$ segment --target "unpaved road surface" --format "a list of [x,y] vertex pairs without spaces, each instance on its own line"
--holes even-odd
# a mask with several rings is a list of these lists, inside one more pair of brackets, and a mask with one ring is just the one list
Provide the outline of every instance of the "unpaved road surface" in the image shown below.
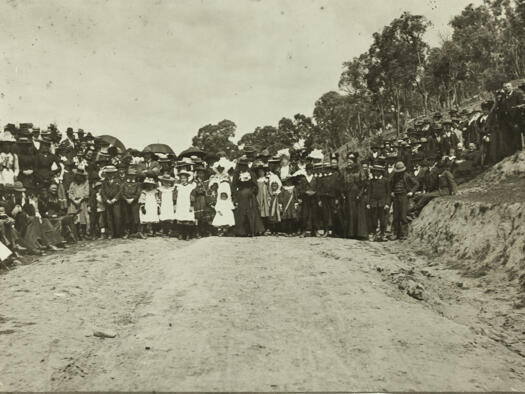
[[[298,391],[355,390],[359,391],[456,390],[525,390],[525,359],[502,344],[472,329],[465,318],[455,320],[437,312],[424,301],[413,299],[387,279],[381,267],[393,267],[400,263],[398,256],[382,244],[333,239],[263,237],[254,239],[210,238],[187,242],[162,238],[128,241],[102,241],[43,258],[33,264],[19,267],[0,277],[0,390],[103,390]],[[113,339],[93,336],[94,328],[117,335]],[[469,316],[470,311],[463,305],[461,316]]]

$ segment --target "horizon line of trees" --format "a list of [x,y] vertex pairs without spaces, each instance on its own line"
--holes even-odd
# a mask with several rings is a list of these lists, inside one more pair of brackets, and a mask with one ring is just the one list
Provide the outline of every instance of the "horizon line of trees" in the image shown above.
[[215,125],[208,125],[201,127],[192,141],[193,146],[214,153],[224,151],[230,158],[240,155],[239,145],[252,145],[258,149],[268,149],[271,154],[303,140],[307,149],[319,148],[326,152],[333,151],[350,141],[359,144],[372,137],[376,131],[391,127],[396,130],[398,135],[404,130],[408,119],[458,107],[474,96],[492,93],[501,88],[504,82],[525,77],[525,0],[484,0],[480,6],[467,5],[460,14],[453,17],[448,24],[453,28],[451,36],[443,40],[440,46],[431,48],[423,38],[431,23],[426,17],[405,12],[380,31],[373,34],[373,41],[367,51],[344,63],[337,90],[326,92],[315,102],[312,115],[296,114],[293,118],[283,117],[276,126],[268,125],[258,127],[252,132],[244,134],[236,145],[233,141],[237,127],[233,121],[224,120]]

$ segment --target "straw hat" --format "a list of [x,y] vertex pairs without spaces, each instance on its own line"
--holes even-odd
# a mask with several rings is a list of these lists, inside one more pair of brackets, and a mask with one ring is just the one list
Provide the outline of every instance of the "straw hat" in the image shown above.
[[395,165],[393,171],[397,173],[400,173],[406,171],[406,167],[402,161],[398,161]]
[[161,181],[169,182],[173,182],[176,180],[167,174],[165,174],[160,176],[159,175],[158,180]]
[[117,168],[116,167],[112,165],[108,165],[103,168],[103,172],[106,173],[114,173],[118,172]]

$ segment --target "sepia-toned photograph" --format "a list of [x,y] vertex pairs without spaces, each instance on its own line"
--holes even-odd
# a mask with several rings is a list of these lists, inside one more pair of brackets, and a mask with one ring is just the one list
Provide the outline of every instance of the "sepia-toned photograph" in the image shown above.
[[525,0],[0,0],[0,392],[525,392]]

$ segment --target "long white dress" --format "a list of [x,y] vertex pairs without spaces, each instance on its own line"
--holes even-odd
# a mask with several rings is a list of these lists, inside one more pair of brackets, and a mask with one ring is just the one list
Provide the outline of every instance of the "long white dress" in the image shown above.
[[14,184],[15,180],[15,177],[17,177],[19,172],[18,157],[16,154],[9,153],[5,153],[1,152],[0,155],[0,162],[1,166],[0,175],[0,184],[4,185],[9,184]]
[[140,209],[140,223],[159,223],[158,206],[158,201],[157,196],[158,190],[154,189],[149,191],[143,190],[139,202],[144,205],[146,213],[144,213]]
[[[230,226],[230,227],[235,225],[234,211],[235,207],[231,198],[231,192],[229,183],[223,182],[219,184],[219,185],[215,207],[215,211],[216,213],[212,223],[214,227]],[[227,198],[225,199],[221,199],[221,194],[226,194]]]
[[0,243],[0,261],[3,261],[9,257],[12,253],[10,249],[1,242]]
[[176,184],[177,192],[175,214],[174,218],[178,221],[195,221],[195,215],[193,210],[191,207],[191,193],[196,188],[196,184],[192,182],[185,185],[181,184]]
[[164,221],[175,220],[175,216],[173,199],[173,195],[175,186],[168,187],[160,186],[158,190],[159,190],[161,199],[160,212],[159,217],[160,221]]
[[235,226],[235,222],[233,210],[235,208],[233,203],[230,198],[223,200],[219,198],[216,204],[215,209],[216,213],[212,223],[213,227],[231,226]]

